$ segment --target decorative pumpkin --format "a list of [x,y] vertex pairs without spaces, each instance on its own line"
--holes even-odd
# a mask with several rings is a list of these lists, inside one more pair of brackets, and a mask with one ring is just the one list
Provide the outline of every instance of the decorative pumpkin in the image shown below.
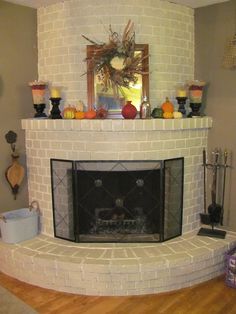
[[174,105],[170,102],[168,97],[166,97],[166,101],[163,103],[161,107],[164,112],[172,112],[173,114],[174,110]]
[[183,117],[181,116],[183,116],[181,112],[175,111],[174,113],[173,111],[173,116],[175,119],[179,119]]
[[75,115],[75,119],[84,119],[85,117],[85,112],[81,111],[76,111]]
[[163,118],[168,119],[172,119],[173,117],[173,112],[164,112],[163,114]]
[[75,108],[69,105],[68,107],[64,108],[63,113],[63,118],[66,119],[73,119],[75,118],[75,114],[76,110]]
[[86,112],[85,111],[85,116],[83,116],[87,119],[92,119],[96,118],[96,111],[92,109],[90,110]]
[[153,118],[163,118],[163,112],[162,108],[154,108],[151,115]]
[[135,106],[133,105],[131,101],[127,101],[126,105],[123,107],[122,112],[121,111],[123,117],[126,119],[133,119],[135,118],[137,114],[137,110]]

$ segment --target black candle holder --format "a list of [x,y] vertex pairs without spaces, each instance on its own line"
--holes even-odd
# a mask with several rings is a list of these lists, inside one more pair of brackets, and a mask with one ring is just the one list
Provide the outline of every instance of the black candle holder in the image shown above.
[[176,97],[177,101],[179,106],[178,111],[182,113],[183,116],[186,116],[186,111],[185,106],[187,98],[188,97]]
[[46,108],[45,104],[34,104],[34,108],[36,112],[34,116],[36,118],[44,118],[48,116],[44,113],[45,106]]
[[62,119],[61,112],[59,108],[61,98],[50,98],[51,103],[52,105],[52,109],[51,109],[49,118],[52,119]]
[[200,109],[202,104],[200,103],[190,103],[190,107],[192,110],[193,111],[189,113],[188,117],[199,117],[201,116]]

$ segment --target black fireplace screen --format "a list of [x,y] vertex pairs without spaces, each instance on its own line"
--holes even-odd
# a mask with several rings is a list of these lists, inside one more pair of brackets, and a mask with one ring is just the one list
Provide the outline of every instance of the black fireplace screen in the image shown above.
[[183,194],[183,158],[178,158],[161,161],[74,161],[51,159],[51,166],[54,230],[55,237],[66,239],[77,242],[160,242],[181,235],[182,229]]

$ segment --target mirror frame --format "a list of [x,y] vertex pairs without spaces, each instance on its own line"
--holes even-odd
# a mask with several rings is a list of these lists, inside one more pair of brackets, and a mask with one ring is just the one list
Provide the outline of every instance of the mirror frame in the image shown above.
[[[94,72],[91,61],[90,63],[89,61],[93,56],[95,45],[87,45],[87,94],[88,106],[88,110],[92,109],[95,102],[94,80]],[[142,68],[145,73],[146,74],[142,74],[142,96],[146,96],[149,97],[149,52],[149,48],[148,44],[135,44],[135,50],[137,51],[141,51],[142,57],[147,56],[148,56],[148,57],[143,59],[142,62]],[[117,114],[117,111],[112,110],[108,110],[109,115],[113,113],[113,114]],[[120,113],[121,111],[121,107],[119,111]],[[141,99],[140,102],[141,104]]]

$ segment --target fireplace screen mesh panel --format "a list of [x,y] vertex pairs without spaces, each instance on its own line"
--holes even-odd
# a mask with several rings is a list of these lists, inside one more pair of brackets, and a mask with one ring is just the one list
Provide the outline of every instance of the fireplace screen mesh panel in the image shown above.
[[73,170],[72,172],[73,163],[70,161],[51,160],[51,176],[52,182],[53,208],[54,230],[55,236],[73,241],[75,241],[74,222],[74,212],[73,191],[72,187],[73,185],[72,181],[73,177],[72,178]]
[[174,237],[177,235],[181,235],[182,223],[182,218],[183,196],[183,184],[179,183],[183,181],[183,159],[176,159],[172,160],[168,160],[164,161],[164,205],[164,240],[166,240]]
[[183,158],[164,161],[77,161],[51,160],[52,186],[54,221],[54,232],[56,237],[78,242],[159,242],[172,238],[181,234],[182,226],[182,202],[183,180]]

